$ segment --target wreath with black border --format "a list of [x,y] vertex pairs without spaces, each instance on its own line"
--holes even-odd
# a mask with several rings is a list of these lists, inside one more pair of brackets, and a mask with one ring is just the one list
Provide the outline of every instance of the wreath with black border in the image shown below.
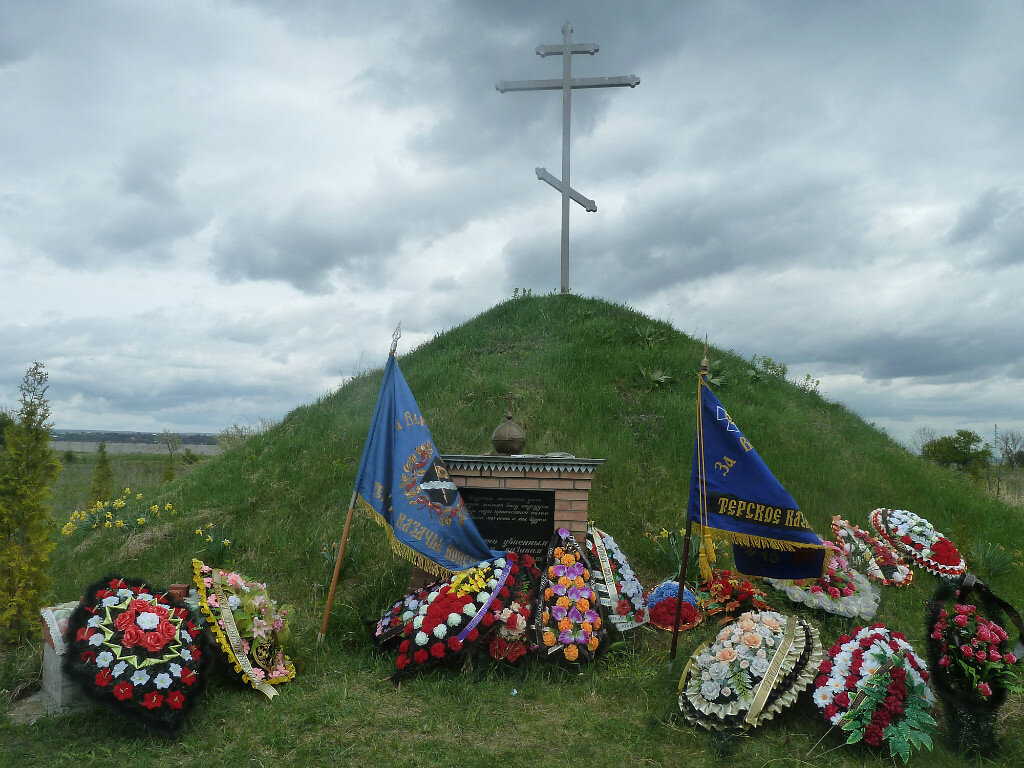
[[144,728],[168,735],[178,732],[207,686],[212,657],[207,635],[199,625],[198,617],[184,604],[165,592],[151,587],[142,580],[110,574],[86,589],[79,605],[69,618],[64,670],[87,696],[106,705]]

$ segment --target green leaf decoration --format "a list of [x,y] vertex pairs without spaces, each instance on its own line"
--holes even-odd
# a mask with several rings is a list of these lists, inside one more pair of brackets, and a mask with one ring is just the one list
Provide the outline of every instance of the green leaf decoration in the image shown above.
[[747,697],[752,691],[751,681],[749,675],[746,670],[736,667],[730,675],[730,682],[740,698]]
[[895,744],[898,753],[905,763],[909,762],[910,754],[911,750],[909,745],[904,741],[900,741]]

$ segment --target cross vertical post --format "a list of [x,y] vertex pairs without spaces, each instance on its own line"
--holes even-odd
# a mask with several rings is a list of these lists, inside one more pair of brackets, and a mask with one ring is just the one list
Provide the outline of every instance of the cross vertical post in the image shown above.
[[563,43],[562,47],[563,67],[562,89],[563,99],[562,119],[563,125],[562,149],[561,220],[561,293],[569,293],[569,268],[570,160],[571,89],[571,42],[572,28],[568,21],[562,26]]
[[561,55],[563,59],[562,78],[558,80],[498,81],[495,86],[500,93],[512,91],[561,90],[563,103],[562,116],[562,170],[561,179],[557,179],[542,167],[535,168],[537,177],[560,192],[562,205],[561,230],[561,292],[569,293],[569,229],[570,201],[574,200],[589,212],[597,212],[596,203],[570,187],[570,174],[571,93],[573,89],[627,86],[632,88],[639,84],[640,78],[635,75],[591,78],[572,78],[570,57],[574,54],[587,54],[592,56],[600,50],[597,44],[589,43],[575,44],[571,42],[573,30],[568,20],[561,29],[563,38],[561,45],[541,45],[536,48],[537,56]]

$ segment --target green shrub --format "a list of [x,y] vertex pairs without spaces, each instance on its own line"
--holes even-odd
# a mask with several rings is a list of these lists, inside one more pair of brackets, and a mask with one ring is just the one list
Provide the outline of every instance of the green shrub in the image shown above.
[[6,443],[0,459],[0,643],[13,643],[30,634],[37,628],[41,597],[48,585],[46,570],[53,545],[50,538],[50,510],[47,503],[50,485],[56,480],[60,467],[56,454],[50,447],[51,425],[46,422],[51,412],[45,396],[48,377],[41,363],[35,362],[28,370],[19,388],[21,395],[17,421],[6,430]]
[[101,441],[97,450],[97,462],[91,479],[89,497],[89,505],[108,500],[112,494],[112,475],[110,462],[105,441]]

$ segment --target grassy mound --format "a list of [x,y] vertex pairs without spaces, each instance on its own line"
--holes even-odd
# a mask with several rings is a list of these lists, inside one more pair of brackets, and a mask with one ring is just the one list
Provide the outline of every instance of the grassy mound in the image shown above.
[[[100,712],[41,721],[31,728],[0,726],[14,764],[97,766],[246,764],[309,765],[386,761],[392,765],[493,765],[506,762],[625,764],[636,762],[706,765],[799,763],[827,729],[810,708],[776,720],[723,757],[705,733],[667,721],[682,663],[713,629],[703,627],[682,637],[681,658],[673,670],[665,668],[667,637],[647,629],[577,676],[533,666],[521,677],[498,671],[429,675],[395,688],[385,680],[392,662],[371,653],[363,626],[402,593],[411,568],[390,553],[381,531],[368,520],[356,518],[326,645],[314,645],[333,559],[380,380],[380,369],[357,377],[318,402],[294,410],[279,426],[192,470],[164,493],[181,513],[132,533],[103,529],[61,537],[53,558],[53,600],[75,599],[85,585],[112,569],[160,584],[186,580],[191,556],[202,557],[207,524],[232,542],[226,553],[230,566],[269,583],[274,596],[297,607],[299,677],[272,704],[226,682],[215,687],[182,737],[172,744],[140,734]],[[398,359],[440,449],[448,453],[490,453],[490,432],[503,416],[505,392],[516,393],[516,418],[528,431],[527,451],[606,458],[590,495],[594,522],[614,535],[649,588],[672,572],[672,563],[644,533],[683,525],[695,419],[695,377],[703,346],[663,322],[599,300],[559,296],[513,298]],[[1012,554],[1024,548],[1020,510],[992,500],[963,478],[922,461],[847,409],[773,375],[749,376],[750,361],[714,348],[708,353],[724,383],[714,388],[732,416],[823,536],[834,513],[866,527],[868,511],[882,505],[923,513],[965,553],[972,570],[1018,606],[1024,603],[1020,567]],[[923,651],[923,607],[936,582],[919,571],[910,589],[885,589],[877,620],[904,631]],[[1020,764],[1024,757],[1020,699],[1005,706],[1003,765]],[[832,733],[803,764],[856,765],[881,759],[862,747],[821,754],[840,743]],[[815,615],[827,644],[855,623]],[[920,764],[955,765],[962,759],[939,748]],[[775,608],[796,611],[783,596],[768,589]]]

